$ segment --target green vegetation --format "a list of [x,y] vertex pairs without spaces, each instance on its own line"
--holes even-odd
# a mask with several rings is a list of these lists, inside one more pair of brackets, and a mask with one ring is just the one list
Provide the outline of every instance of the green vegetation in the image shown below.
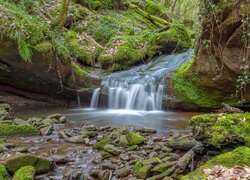
[[1,128],[0,135],[0,136],[17,135],[31,135],[38,134],[38,130],[37,128],[30,125],[25,125],[27,124],[21,125],[14,125],[10,124],[12,125],[6,124],[0,124],[0,130]]
[[239,147],[232,151],[216,156],[197,169],[186,176],[184,176],[180,179],[183,180],[187,180],[192,179],[196,180],[201,179],[206,179],[206,177],[203,171],[205,169],[210,168],[216,165],[221,165],[225,167],[230,168],[234,167],[238,165],[245,165],[249,167],[250,167],[250,160],[249,162],[250,156],[250,148],[242,146],[243,147]]
[[93,147],[100,150],[104,149],[105,145],[113,143],[112,142],[112,141],[110,137],[108,136],[107,135],[104,139],[96,143],[95,143]]
[[0,118],[3,117],[8,117],[10,112],[11,112],[11,108],[9,104],[0,104]]
[[222,113],[218,114],[208,114],[195,116],[191,119],[190,124],[191,125],[194,136],[198,139],[202,139],[202,141],[208,145],[213,146],[219,148],[226,145],[233,145],[238,146],[236,145],[242,144],[248,146],[250,146],[250,113],[246,113],[240,114],[237,113],[233,114],[227,114]]
[[25,155],[20,155],[22,156],[12,157],[10,158],[5,161],[5,166],[8,171],[12,174],[13,174],[18,170],[23,167],[27,166],[31,166],[35,167],[36,173],[48,172],[51,168],[52,164],[49,160],[43,158],[37,157],[39,156]]
[[0,164],[0,180],[10,180],[10,177],[4,165]]
[[34,178],[35,172],[35,168],[32,166],[27,166],[23,167],[16,171],[13,177],[13,180],[33,180]]

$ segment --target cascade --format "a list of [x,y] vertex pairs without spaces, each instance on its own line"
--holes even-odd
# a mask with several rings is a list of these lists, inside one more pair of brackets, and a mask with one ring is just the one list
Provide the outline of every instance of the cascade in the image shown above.
[[193,50],[188,50],[187,52],[169,55],[164,55],[159,57],[154,61],[147,64],[140,65],[129,70],[115,73],[113,73],[103,78],[102,82],[100,87],[95,90],[93,94],[90,107],[93,108],[97,108],[99,99],[102,93],[107,94],[108,96],[107,108],[112,109],[145,110],[149,111],[154,110],[162,110],[162,106],[164,93],[165,83],[166,77],[172,72],[184,63],[191,59],[193,55]]

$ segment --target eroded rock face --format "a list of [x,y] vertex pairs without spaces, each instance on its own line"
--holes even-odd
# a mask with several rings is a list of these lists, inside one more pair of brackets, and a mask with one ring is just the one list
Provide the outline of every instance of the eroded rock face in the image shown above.
[[[65,62],[61,60],[57,61],[54,56],[47,54],[41,55],[43,54],[33,53],[32,63],[28,63],[23,60],[20,56],[18,52],[17,44],[13,42],[3,41],[3,39],[0,43],[0,90],[13,94],[30,99],[33,99],[37,101],[46,102],[57,104],[68,104],[72,101],[76,101],[77,94],[75,90],[82,88],[89,88],[92,86],[94,87],[99,84],[99,80],[91,78],[87,76],[81,76],[72,73],[72,68],[70,62]],[[89,91],[85,91],[84,95],[88,96]]]
[[[249,44],[249,38],[245,38],[243,37],[246,32],[245,28],[249,23],[245,22],[249,16],[250,12],[246,9],[250,7],[246,0],[236,2],[232,0],[225,2],[216,0],[208,1],[206,0],[203,7],[204,11],[203,18],[202,31],[197,52],[197,57],[192,69],[202,80],[203,85],[209,88],[214,88],[227,93],[234,93],[236,88],[236,81],[238,76],[242,75],[243,71],[241,68],[242,65],[248,66],[248,73],[250,64],[249,57],[250,50],[247,47],[247,40]],[[249,91],[250,93],[250,88],[249,85],[245,94],[247,99],[250,100]],[[248,59],[245,64],[243,61],[244,58]]]

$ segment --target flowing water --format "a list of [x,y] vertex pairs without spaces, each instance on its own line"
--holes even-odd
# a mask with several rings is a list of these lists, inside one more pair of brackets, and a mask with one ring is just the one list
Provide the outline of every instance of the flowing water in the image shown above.
[[90,106],[92,108],[99,108],[99,101],[102,93],[108,95],[108,101],[106,107],[109,109],[115,109],[138,110],[144,110],[149,111],[162,110],[163,97],[164,93],[165,84],[166,77],[177,68],[192,58],[193,54],[193,49],[179,54],[165,55],[158,58],[154,61],[147,64],[141,65],[133,68],[127,71],[120,72],[111,74],[103,78],[102,82],[101,87],[96,89],[93,94]]

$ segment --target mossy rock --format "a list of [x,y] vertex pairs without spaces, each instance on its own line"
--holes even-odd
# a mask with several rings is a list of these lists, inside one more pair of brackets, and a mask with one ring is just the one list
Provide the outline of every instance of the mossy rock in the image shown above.
[[138,133],[130,132],[129,132],[127,136],[127,139],[130,145],[130,146],[137,145],[138,145],[144,142],[145,138],[139,134]]
[[166,31],[160,33],[156,33],[150,36],[149,39],[150,43],[149,43],[151,51],[152,51],[151,54],[153,54],[155,52],[162,51],[165,53],[171,52],[175,49],[181,49],[179,50],[186,49],[187,49],[191,47],[192,43],[191,44],[191,39],[187,32],[186,28],[181,24],[171,24],[171,28]]
[[138,63],[142,62],[142,60],[146,57],[147,51],[147,44],[145,40],[140,36],[118,36],[111,39],[100,55],[99,60],[100,63],[102,68],[112,70],[110,71],[124,70]]
[[32,166],[26,166],[24,167],[23,167],[16,171],[13,177],[13,180],[34,180],[35,170],[36,169]]
[[150,164],[146,165],[144,165],[137,171],[136,176],[136,177],[140,179],[145,179],[149,177],[150,177],[151,173],[152,174],[151,170],[153,166]]
[[202,140],[205,144],[209,146],[213,146],[217,148],[227,145],[236,146],[239,144],[250,146],[250,134],[249,136],[250,128],[250,113],[243,113],[241,114],[237,113],[231,114],[219,113],[217,114],[207,114],[195,116],[190,120],[190,125],[191,125],[194,136],[197,140]]
[[38,134],[38,129],[36,127],[29,125],[23,124],[25,125],[14,125],[4,124],[0,124],[0,130],[1,128],[0,135],[0,136],[17,135],[33,135]]
[[0,144],[0,153],[5,152],[3,151],[9,150],[3,145],[5,144]]
[[10,177],[4,165],[0,164],[0,180],[10,180]]
[[221,165],[228,168],[232,168],[238,165],[241,165],[250,167],[250,148],[242,146],[243,147],[239,147],[234,150],[230,152],[225,153],[214,157],[203,165],[197,169],[193,172],[192,172],[187,175],[182,177],[181,180],[187,180],[192,179],[196,180],[201,179],[206,179],[206,177],[203,171],[205,169],[211,168],[216,165]]
[[13,174],[19,169],[26,166],[31,166],[35,167],[36,173],[41,173],[48,172],[51,170],[52,164],[49,160],[37,156],[29,155],[23,155],[19,156],[10,158],[5,161],[5,166],[8,171],[12,174]]
[[113,155],[117,155],[121,154],[121,150],[118,149],[118,148],[111,144],[106,144],[104,147],[104,151],[105,151]]
[[105,145],[113,143],[112,142],[112,141],[110,137],[109,136],[105,136],[107,137],[104,137],[104,139],[100,141],[95,143],[93,146],[93,148],[100,150],[103,150]]
[[11,112],[11,108],[9,104],[0,104],[0,119],[6,117],[8,117],[10,112]]

